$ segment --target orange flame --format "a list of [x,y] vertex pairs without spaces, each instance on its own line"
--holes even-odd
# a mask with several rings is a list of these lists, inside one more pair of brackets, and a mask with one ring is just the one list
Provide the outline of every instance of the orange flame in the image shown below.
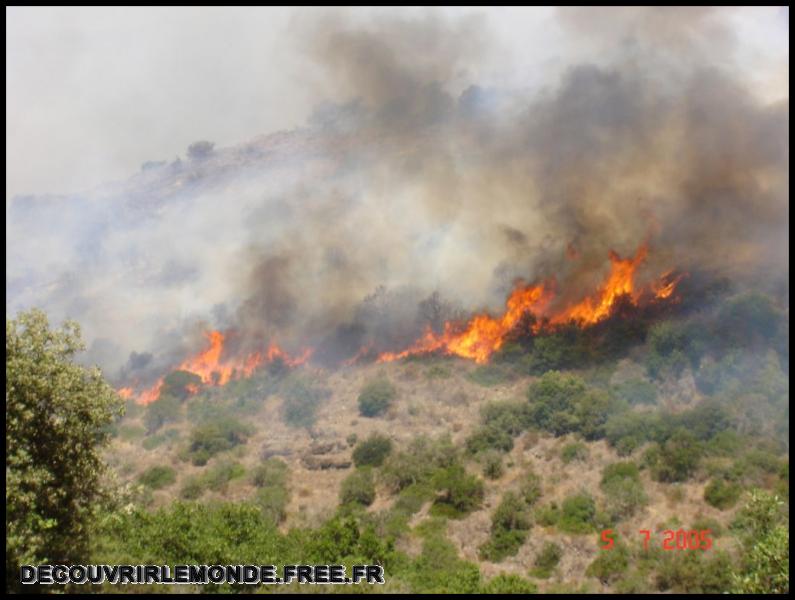
[[[446,322],[443,334],[435,334],[429,327],[418,341],[407,349],[400,352],[386,352],[379,355],[377,362],[389,362],[412,355],[441,351],[447,354],[473,359],[478,363],[486,363],[493,353],[501,348],[507,335],[520,321],[523,315],[528,311],[547,317],[549,326],[573,321],[582,326],[592,325],[608,317],[618,298],[628,294],[635,304],[641,296],[635,289],[634,280],[638,267],[647,257],[648,249],[645,244],[640,246],[633,257],[622,259],[616,252],[610,251],[611,270],[605,281],[594,294],[554,314],[546,314],[554,292],[543,284],[519,287],[512,292],[507,301],[505,313],[499,317],[492,317],[487,314],[479,314],[470,319],[463,331],[457,333],[452,323]],[[662,299],[670,297],[682,276],[672,279],[669,271],[653,289],[656,297]],[[541,324],[536,324],[535,331],[541,329]]]
[[647,247],[644,243],[637,251],[633,258],[621,259],[616,253],[611,250],[609,256],[611,263],[611,270],[606,281],[593,296],[587,297],[577,304],[550,318],[552,324],[564,323],[574,320],[586,325],[593,324],[609,316],[612,306],[619,296],[629,294],[634,300],[638,299],[634,293],[634,278],[637,268],[645,259],[648,252]]
[[673,275],[673,271],[668,271],[659,278],[651,287],[656,299],[667,299],[671,297],[676,287],[685,274],[680,274],[674,277]]
[[[209,331],[204,334],[209,343],[208,347],[194,356],[190,357],[182,362],[175,370],[181,370],[193,373],[199,376],[204,384],[215,385],[224,385],[234,378],[250,376],[255,370],[265,362],[271,362],[279,357],[288,366],[293,367],[303,364],[308,360],[312,353],[312,349],[305,349],[298,357],[292,357],[272,342],[264,354],[259,352],[251,354],[242,359],[233,357],[222,358],[225,338],[224,334],[218,331]],[[140,393],[137,400],[139,404],[148,404],[158,399],[165,379],[161,377],[153,386]],[[199,392],[199,386],[191,385],[187,389],[192,394]],[[133,393],[131,388],[122,388],[119,393],[129,394],[129,398]]]
[[117,390],[117,392],[123,399],[128,400],[133,397],[134,391],[132,387],[122,387]]

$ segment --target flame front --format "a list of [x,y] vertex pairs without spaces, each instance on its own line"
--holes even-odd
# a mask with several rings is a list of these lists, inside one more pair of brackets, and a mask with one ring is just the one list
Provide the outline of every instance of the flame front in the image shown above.
[[[464,330],[457,333],[453,323],[445,323],[443,333],[437,335],[430,329],[411,347],[400,352],[384,352],[378,358],[378,362],[387,362],[413,355],[440,351],[444,353],[472,359],[481,364],[487,362],[492,354],[501,348],[507,335],[520,321],[523,315],[528,312],[546,318],[546,323],[537,323],[533,330],[537,332],[544,326],[550,326],[573,322],[583,328],[608,318],[618,298],[629,295],[633,303],[637,303],[641,295],[635,289],[635,276],[638,268],[648,256],[648,247],[644,243],[631,258],[622,259],[617,253],[610,251],[611,269],[606,279],[596,292],[577,303],[558,312],[550,313],[549,309],[553,294],[549,286],[542,284],[519,287],[512,292],[506,303],[506,311],[499,317],[493,317],[487,314],[479,314],[469,320]],[[673,278],[670,270],[651,287],[656,299],[666,299],[671,297],[682,275]],[[576,258],[576,254],[570,253],[569,258]]]
[[[301,355],[292,357],[273,342],[264,353],[255,352],[242,359],[231,357],[223,357],[225,335],[219,331],[209,331],[204,334],[209,344],[204,350],[182,362],[175,370],[181,370],[193,373],[200,377],[204,385],[224,385],[234,378],[251,376],[255,370],[265,363],[280,359],[289,367],[294,367],[305,363],[311,355],[311,349],[305,349]],[[140,393],[137,400],[141,404],[148,404],[158,399],[164,383],[162,376],[154,385]],[[133,395],[132,388],[126,387],[118,390],[119,394],[126,399]],[[187,390],[192,394],[199,392],[199,386],[191,385]]]

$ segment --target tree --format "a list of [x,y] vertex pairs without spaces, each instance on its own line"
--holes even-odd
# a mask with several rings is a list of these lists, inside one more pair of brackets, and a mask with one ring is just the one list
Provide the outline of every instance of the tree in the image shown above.
[[167,395],[171,395],[182,401],[188,398],[189,394],[197,392],[202,384],[202,378],[194,373],[182,370],[177,370],[170,373],[163,381],[163,385],[160,391],[160,396]]
[[389,438],[378,433],[374,433],[365,440],[359,443],[353,451],[352,456],[353,460],[357,467],[370,465],[376,467],[381,466],[386,458],[392,450],[392,444]]
[[6,472],[7,586],[12,589],[18,584],[20,564],[73,564],[86,560],[92,524],[105,494],[100,482],[106,468],[98,450],[108,442],[110,423],[123,412],[123,401],[102,377],[98,368],[86,368],[74,363],[75,354],[85,349],[77,322],[66,321],[60,329],[50,329],[46,313],[34,308],[7,322],[6,411],[7,468]]
[[202,159],[211,155],[215,144],[204,140],[195,142],[188,147],[187,154],[190,159]]

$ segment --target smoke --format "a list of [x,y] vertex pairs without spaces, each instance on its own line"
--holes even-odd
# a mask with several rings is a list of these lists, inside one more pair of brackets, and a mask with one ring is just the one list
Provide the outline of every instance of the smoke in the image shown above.
[[87,358],[127,377],[154,373],[201,346],[201,331],[207,327],[237,331],[236,348],[276,341],[293,349],[314,346],[319,363],[334,364],[370,344],[380,350],[409,342],[426,326],[473,309],[499,308],[516,280],[558,279],[561,306],[593,290],[607,271],[609,250],[629,257],[642,242],[651,248],[642,276],[652,278],[671,268],[712,272],[749,285],[774,287],[788,280],[788,100],[766,101],[737,65],[738,42],[721,9],[566,9],[556,19],[578,59],[536,86],[505,88],[475,79],[500,50],[486,22],[474,17],[383,18],[363,23],[332,13],[299,21],[294,28],[313,73],[318,107],[305,127],[214,151],[212,155],[158,166],[88,196],[16,198],[7,209],[9,242],[8,309],[42,304],[57,316],[78,318],[92,343]]

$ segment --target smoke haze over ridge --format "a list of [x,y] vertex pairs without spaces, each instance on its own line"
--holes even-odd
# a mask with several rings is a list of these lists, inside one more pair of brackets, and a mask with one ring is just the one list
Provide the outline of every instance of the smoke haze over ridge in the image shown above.
[[18,196],[7,202],[7,313],[39,304],[57,319],[69,316],[83,323],[92,359],[114,372],[172,364],[195,346],[205,326],[241,331],[241,342],[274,339],[293,347],[322,344],[348,325],[360,325],[357,341],[376,336],[385,343],[405,342],[417,333],[417,303],[436,290],[460,309],[500,308],[515,279],[538,280],[556,275],[565,303],[594,288],[605,274],[609,249],[629,257],[644,240],[651,246],[644,274],[651,278],[672,267],[715,271],[751,285],[777,285],[788,279],[788,97],[772,97],[746,70],[742,44],[729,9],[564,9],[545,16],[559,27],[563,52],[526,85],[498,81],[493,61],[506,55],[499,26],[472,14],[390,12],[366,18],[336,11],[299,14],[290,24],[310,68],[305,77],[316,108],[302,127],[217,147],[210,155],[154,165],[127,180],[69,196]]

